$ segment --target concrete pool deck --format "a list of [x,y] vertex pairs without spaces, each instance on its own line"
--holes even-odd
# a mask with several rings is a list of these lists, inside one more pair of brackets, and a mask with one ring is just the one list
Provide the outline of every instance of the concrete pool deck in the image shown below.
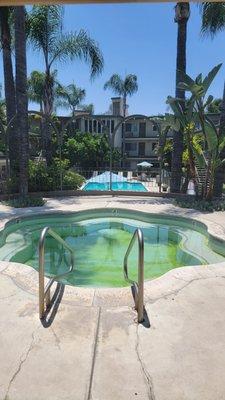
[[[0,262],[1,283],[0,288],[0,358],[1,362],[0,375],[0,400],[126,400],[130,399],[173,400],[225,400],[225,340],[224,336],[225,324],[224,312],[225,296],[225,263],[207,266],[178,268],[157,279],[145,283],[145,305],[149,323],[136,325],[136,313],[133,309],[133,301],[129,288],[117,289],[91,289],[64,287],[59,294],[55,309],[57,312],[52,314],[43,326],[38,319],[38,301],[37,294],[38,284],[37,273],[29,267],[14,263]],[[132,197],[81,197],[50,199],[44,207],[23,210],[0,206],[1,227],[8,220],[19,215],[29,215],[52,211],[78,211],[93,208],[113,207],[190,217],[205,223],[212,234],[225,240],[225,212],[209,214],[175,207],[169,199]]]

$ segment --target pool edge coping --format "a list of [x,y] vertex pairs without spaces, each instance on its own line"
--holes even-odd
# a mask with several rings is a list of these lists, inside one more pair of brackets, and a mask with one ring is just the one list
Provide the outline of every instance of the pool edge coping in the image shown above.
[[[154,301],[159,297],[168,295],[186,285],[187,283],[197,279],[203,279],[210,277],[225,276],[225,262],[213,264],[196,267],[188,266],[172,269],[161,276],[152,280],[145,280],[145,301]],[[71,302],[75,305],[98,306],[132,306],[133,304],[131,293],[129,287],[115,288],[94,288],[76,287],[67,285],[65,291],[63,302]],[[59,214],[63,214],[68,215],[72,213],[74,214],[81,212],[104,209],[105,211],[116,208],[125,211],[138,212],[151,215],[159,215],[180,218],[188,222],[191,220],[198,223],[203,226],[211,237],[221,241],[221,234],[210,229],[216,225],[221,231],[221,226],[215,222],[211,223],[210,221],[204,220],[204,214],[200,214],[201,219],[191,216],[176,214],[171,210],[169,214],[164,212],[150,212],[137,209],[131,209],[128,207],[108,207],[92,208],[88,208],[68,211],[59,209],[55,210],[40,210],[29,215],[21,214],[13,217],[7,218],[0,230],[1,233],[9,221],[10,223],[20,218],[26,219],[35,218],[35,216],[48,214],[52,215]],[[35,296],[38,294],[38,273],[32,268],[24,264],[0,261],[0,273],[7,276],[12,279],[19,288],[26,291]],[[223,235],[225,239],[225,233]]]

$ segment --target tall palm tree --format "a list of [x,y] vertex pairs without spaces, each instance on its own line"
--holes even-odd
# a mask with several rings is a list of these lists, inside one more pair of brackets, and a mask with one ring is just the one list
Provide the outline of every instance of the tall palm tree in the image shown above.
[[[51,74],[51,70],[55,62],[65,62],[69,60],[81,59],[90,65],[91,73],[92,78],[101,72],[103,68],[103,57],[97,43],[83,30],[73,33],[63,33],[62,28],[63,13],[63,8],[57,5],[47,6],[33,6],[32,10],[29,16],[28,25],[29,36],[35,50],[42,52],[44,58],[45,68],[44,113],[50,117],[53,111],[53,80]],[[48,122],[45,125],[45,148],[47,164],[50,165],[52,158],[51,133]]]
[[113,74],[109,80],[105,83],[104,87],[105,91],[106,89],[110,89],[116,94],[123,97],[123,117],[127,116],[126,115],[127,103],[127,96],[131,96],[135,93],[136,93],[138,89],[137,76],[132,74],[127,75],[124,79],[119,75],[117,74]]
[[15,73],[16,95],[17,121],[17,125],[19,141],[20,170],[19,179],[19,184],[20,194],[23,198],[27,195],[28,191],[28,162],[29,158],[28,153],[29,149],[28,136],[28,107],[27,84],[27,76],[26,51],[25,6],[16,6],[15,9]]
[[[201,10],[202,14],[202,23],[201,30],[203,34],[210,34],[212,38],[219,32],[225,30],[225,3],[221,2],[215,3],[207,2],[202,4]],[[214,188],[214,197],[222,197],[223,185],[225,181],[225,165],[223,164],[216,172]],[[221,105],[220,107],[221,111],[220,118],[219,135],[225,135],[225,83],[224,85],[223,96]],[[221,159],[225,158],[225,148],[221,155]]]
[[[181,99],[185,99],[185,90],[179,89],[178,84],[181,80],[182,73],[186,73],[186,47],[187,29],[187,25],[190,14],[190,8],[189,3],[185,2],[183,3],[177,3],[175,7],[175,17],[174,21],[178,24],[177,39],[177,47],[176,70],[176,84],[175,97]],[[173,136],[173,143],[172,162],[171,169],[172,173],[171,182],[171,192],[180,192],[181,181],[182,173],[182,165],[183,143],[183,131],[177,132],[174,131]]]
[[[105,83],[104,87],[105,91],[106,89],[110,89],[116,94],[120,96],[122,96],[123,102],[123,118],[127,117],[126,116],[127,104],[127,96],[131,96],[135,93],[136,93],[138,89],[137,76],[133,74],[129,74],[123,79],[120,75],[116,74],[113,74],[109,80]],[[122,167],[124,162],[123,158],[125,151],[124,129],[124,124],[122,124]]]
[[3,57],[4,81],[5,100],[6,104],[7,122],[9,125],[7,141],[8,141],[8,147],[11,171],[11,175],[18,173],[18,147],[17,132],[15,122],[10,125],[10,121],[12,121],[16,114],[16,108],[15,89],[13,72],[12,57],[12,42],[10,24],[10,19],[12,11],[10,7],[0,7],[0,18],[1,40],[1,45]]
[[58,104],[63,107],[70,109],[72,113],[72,117],[76,116],[75,115],[75,111],[78,106],[84,99],[86,95],[85,89],[78,88],[74,83],[67,86],[60,86],[57,91],[57,95],[63,100]]

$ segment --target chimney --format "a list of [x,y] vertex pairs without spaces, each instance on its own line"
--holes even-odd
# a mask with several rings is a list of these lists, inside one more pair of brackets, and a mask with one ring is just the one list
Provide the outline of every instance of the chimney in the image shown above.
[[115,97],[111,98],[112,102],[112,114],[116,116],[123,116],[123,99],[120,97]]

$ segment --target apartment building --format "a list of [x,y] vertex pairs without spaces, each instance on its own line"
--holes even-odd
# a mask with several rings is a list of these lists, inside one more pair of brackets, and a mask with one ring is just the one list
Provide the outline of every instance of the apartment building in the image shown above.
[[[158,125],[154,121],[154,117],[150,118],[142,115],[128,115],[128,106],[125,113],[126,118],[123,117],[124,112],[123,101],[121,97],[113,97],[108,112],[104,114],[92,115],[83,111],[77,111],[76,120],[74,128],[82,132],[89,132],[93,134],[97,133],[101,134],[106,133],[113,136],[113,146],[121,150],[123,157],[123,164],[122,166],[128,170],[137,170],[137,164],[143,161],[146,161],[152,164],[151,171],[153,172],[157,171],[159,167],[159,163],[156,151],[159,138]],[[214,123],[219,124],[219,114],[208,114]],[[61,121],[64,119],[68,121],[68,117],[60,117]],[[172,136],[172,132],[168,136]]]
[[125,123],[123,115],[124,110],[122,97],[113,97],[108,113],[99,115],[91,115],[87,113],[82,113],[79,118],[77,114],[77,127],[81,132],[100,133],[108,133],[113,136],[113,141],[114,147],[119,148],[123,155],[123,167],[130,170],[137,170],[137,164],[143,161],[147,161],[153,165],[152,169],[157,169],[159,166],[156,150],[158,142],[158,130],[157,125],[146,117],[141,115],[128,116],[128,111],[126,108],[126,116]]
[[125,167],[134,170],[137,168],[137,164],[143,161],[147,161],[153,165],[152,169],[157,169],[159,166],[158,158],[156,153],[156,149],[158,144],[158,138],[159,134],[157,125],[153,122],[148,119],[141,116],[131,116],[131,119],[125,123],[124,130],[124,153]]

